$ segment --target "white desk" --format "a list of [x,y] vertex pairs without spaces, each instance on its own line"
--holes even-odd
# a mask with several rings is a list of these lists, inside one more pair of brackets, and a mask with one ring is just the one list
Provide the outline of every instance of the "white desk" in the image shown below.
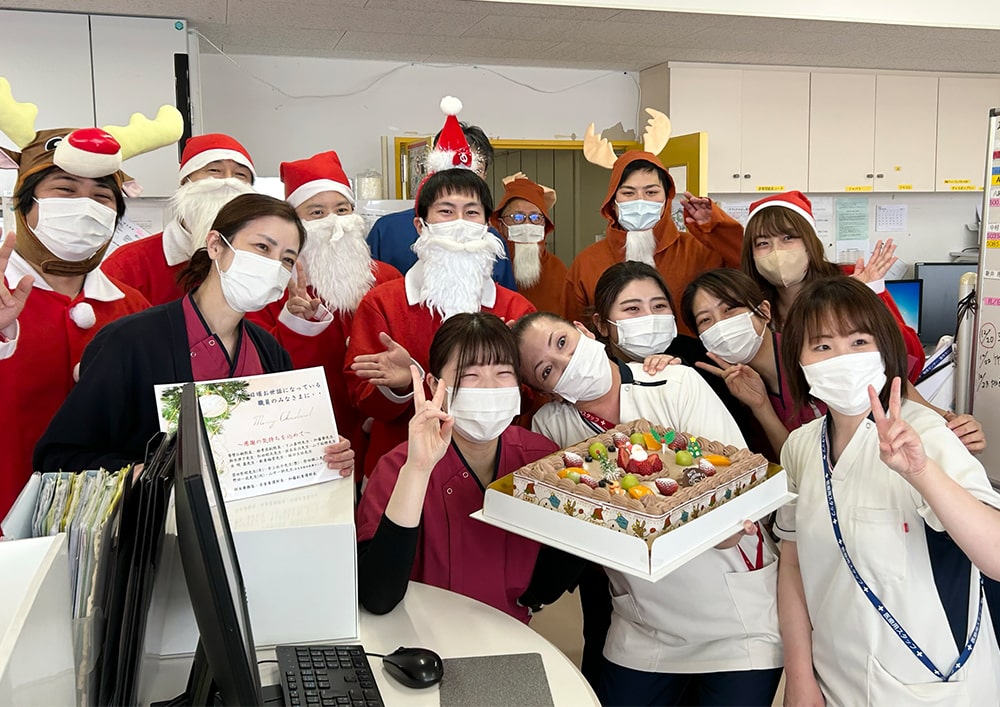
[[[401,646],[429,648],[444,658],[518,653],[540,653],[555,705],[599,705],[596,695],[573,663],[548,641],[527,626],[498,610],[464,596],[411,581],[406,597],[394,611],[381,616],[362,611],[360,615],[360,641],[369,652],[386,654]],[[190,667],[191,657],[166,659],[143,668],[156,673],[141,681],[151,687],[139,696],[142,704],[170,698],[183,691]],[[387,705],[439,705],[439,688],[416,690],[401,686],[382,670],[380,658],[371,657],[370,661],[380,691]],[[277,665],[272,664],[261,665],[261,678],[264,685],[278,683]],[[273,659],[273,651],[257,652],[260,660]]]

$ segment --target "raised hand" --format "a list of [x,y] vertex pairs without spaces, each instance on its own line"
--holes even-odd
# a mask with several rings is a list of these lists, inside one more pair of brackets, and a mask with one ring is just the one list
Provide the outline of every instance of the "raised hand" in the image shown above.
[[712,217],[712,204],[711,199],[704,197],[697,197],[689,192],[685,192],[681,201],[683,207],[685,224],[693,224],[701,228],[704,228],[710,225]]
[[678,365],[682,364],[682,360],[678,357],[667,354],[655,354],[646,357],[643,361],[643,371],[650,375],[656,374],[665,368],[670,365]]
[[285,308],[293,315],[308,321],[314,320],[322,302],[320,298],[310,296],[308,290],[308,284],[303,264],[299,260],[295,265],[295,277],[290,279],[288,285],[288,300]]
[[863,258],[858,258],[852,277],[866,284],[883,279],[891,267],[898,259],[894,254],[897,247],[891,238],[886,241],[878,241],[866,266]]
[[[9,291],[6,286],[0,287],[0,332],[13,324],[19,316],[31,291],[34,279],[29,275],[25,275],[17,284],[13,291]],[[11,255],[15,246],[15,234],[12,232],[7,234],[0,248],[0,274],[5,272]]]
[[965,447],[972,453],[982,452],[986,447],[986,438],[981,423],[969,414],[962,414],[948,413],[945,417],[947,425],[962,442]]
[[380,332],[379,339],[386,351],[374,354],[366,354],[357,356],[352,364],[351,368],[359,378],[365,379],[375,385],[387,387],[394,391],[401,391],[409,387],[410,375],[411,357],[407,350],[394,341],[386,332]]
[[892,380],[888,412],[883,410],[877,391],[869,385],[868,390],[871,407],[878,433],[880,457],[885,464],[905,478],[909,480],[923,472],[927,464],[927,459],[922,442],[913,428],[901,417],[901,380],[897,377]]
[[324,447],[324,461],[328,469],[339,469],[341,477],[346,477],[353,474],[355,467],[355,451],[351,448],[350,441],[346,438],[342,436],[339,442]]
[[723,379],[729,391],[740,401],[752,409],[755,409],[763,405],[771,405],[765,385],[758,373],[745,364],[729,364],[714,354],[708,352],[708,356],[719,365],[713,366],[704,362],[696,362],[696,366]]
[[415,413],[408,425],[408,450],[406,467],[429,473],[447,452],[451,439],[455,419],[442,410],[447,387],[440,380],[432,400],[426,399],[422,380],[417,366],[411,365],[409,369],[413,387]]

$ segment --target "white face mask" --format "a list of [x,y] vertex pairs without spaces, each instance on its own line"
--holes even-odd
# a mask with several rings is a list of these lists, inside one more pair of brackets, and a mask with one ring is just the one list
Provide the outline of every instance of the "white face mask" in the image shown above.
[[577,346],[553,391],[569,403],[594,400],[604,395],[611,389],[612,383],[611,363],[608,358],[603,344],[581,333]]
[[458,243],[465,243],[484,239],[488,233],[488,225],[460,219],[430,224],[424,221],[422,234],[435,238],[445,238],[453,240]]
[[626,231],[638,231],[649,230],[660,220],[666,203],[638,199],[624,202],[616,202],[619,223]]
[[872,386],[880,393],[886,382],[884,365],[880,352],[879,351],[841,355],[815,363],[801,366],[810,388],[810,394],[823,402],[831,409],[848,416],[858,415],[869,409],[868,385]]
[[89,198],[75,198],[46,198],[36,199],[38,220],[33,232],[40,242],[55,256],[63,261],[80,262],[91,257],[113,237],[117,215],[116,211]]
[[676,323],[674,315],[653,314],[635,318],[623,319],[616,321],[608,320],[609,324],[616,326],[618,330],[618,339],[617,346],[624,351],[637,359],[643,359],[651,355],[663,353],[670,345],[676,336]]
[[233,251],[234,255],[229,268],[222,272],[218,258],[215,263],[220,275],[222,291],[227,302],[234,311],[243,313],[259,311],[269,304],[280,299],[292,274],[281,262],[243,250],[237,250],[224,238],[220,236],[221,240]]
[[545,237],[545,226],[541,224],[522,223],[522,224],[507,225],[508,238],[511,242],[528,244],[542,242]]
[[746,364],[754,358],[762,345],[766,327],[759,333],[756,330],[751,312],[747,312],[717,322],[701,334],[700,338],[707,351],[716,355],[728,363],[733,364]]
[[521,401],[520,389],[517,385],[512,387],[484,388],[461,387],[456,394],[451,386],[446,388],[448,397],[448,413],[455,419],[454,428],[464,437],[472,441],[485,442],[497,439],[520,411]]

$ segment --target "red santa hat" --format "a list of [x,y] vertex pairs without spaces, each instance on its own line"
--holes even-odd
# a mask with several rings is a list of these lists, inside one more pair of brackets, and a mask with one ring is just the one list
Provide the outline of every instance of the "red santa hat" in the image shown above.
[[281,162],[280,167],[280,178],[284,185],[286,200],[295,208],[319,193],[333,191],[342,194],[354,205],[355,197],[336,151],[328,151],[314,155],[308,159],[290,162]]
[[213,162],[223,160],[232,160],[248,168],[255,181],[257,175],[251,158],[245,147],[235,139],[225,134],[207,134],[189,138],[184,147],[179,171],[178,180],[182,184],[189,175]]
[[447,169],[458,168],[476,169],[478,162],[474,153],[470,148],[460,124],[456,116],[462,110],[463,104],[457,97],[447,96],[440,101],[440,107],[446,116],[445,122],[436,144],[428,156],[426,163],[428,175]]
[[752,203],[749,210],[748,221],[763,209],[771,207],[782,207],[793,211],[801,216],[815,229],[815,222],[812,212],[810,200],[801,191],[792,191],[769,196]]

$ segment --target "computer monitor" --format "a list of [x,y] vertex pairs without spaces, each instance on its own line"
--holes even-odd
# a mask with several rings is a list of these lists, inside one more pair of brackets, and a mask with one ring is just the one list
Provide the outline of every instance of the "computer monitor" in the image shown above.
[[189,704],[260,705],[265,702],[258,672],[255,648],[243,580],[194,384],[183,387],[176,445],[177,453],[175,472],[175,503],[178,541],[182,564],[200,637],[187,690],[179,699]]
[[914,277],[923,281],[921,333],[920,338],[924,343],[933,345],[944,335],[954,336],[957,326],[957,313],[959,297],[959,281],[965,273],[977,271],[977,263],[939,263],[919,262],[914,265]]
[[904,323],[911,327],[919,336],[921,329],[922,299],[922,281],[917,279],[908,280],[886,280],[885,285],[887,290],[892,297],[902,316]]

